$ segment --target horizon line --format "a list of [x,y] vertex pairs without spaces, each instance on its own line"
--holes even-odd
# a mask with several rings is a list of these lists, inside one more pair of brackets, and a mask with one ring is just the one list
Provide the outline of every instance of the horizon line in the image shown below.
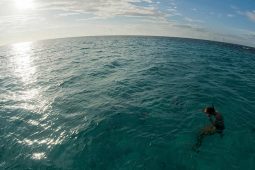
[[254,50],[255,50],[255,46],[251,46],[242,44],[234,43],[232,42],[222,41],[207,39],[194,38],[188,37],[168,36],[164,35],[138,35],[120,34],[113,34],[111,35],[90,35],[72,36],[63,37],[49,38],[41,39],[29,41],[19,41],[11,43],[1,44],[0,43],[0,48],[8,46],[15,44],[30,42],[34,43],[37,42],[47,41],[63,39],[79,38],[92,37],[153,37],[170,38],[188,39],[193,40],[204,41],[216,43],[221,43],[225,44],[238,46],[240,47],[251,48]]

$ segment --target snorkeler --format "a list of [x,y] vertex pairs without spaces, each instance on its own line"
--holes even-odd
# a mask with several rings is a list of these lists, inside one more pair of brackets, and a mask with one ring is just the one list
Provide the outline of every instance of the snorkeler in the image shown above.
[[[207,107],[202,111],[207,114],[211,123],[211,124],[202,129],[200,133],[198,134],[197,138],[197,142],[193,147],[194,150],[198,152],[198,148],[202,145],[202,142],[205,136],[212,135],[216,133],[218,133],[222,136],[221,137],[223,136],[223,132],[225,128],[223,116],[218,112],[215,111],[214,106],[210,107]],[[214,117],[214,121],[213,119],[212,117]]]

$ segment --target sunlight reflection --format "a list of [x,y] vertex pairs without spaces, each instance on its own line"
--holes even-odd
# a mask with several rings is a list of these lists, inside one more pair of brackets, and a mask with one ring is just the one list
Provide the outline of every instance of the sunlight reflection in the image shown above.
[[40,99],[40,89],[38,86],[32,87],[33,83],[35,83],[36,79],[36,67],[34,66],[32,54],[33,54],[32,48],[33,46],[32,42],[26,42],[24,43],[20,43],[12,45],[12,57],[10,57],[10,63],[12,64],[12,68],[14,75],[15,76],[25,84],[20,84],[22,88],[22,90],[18,91],[14,91],[16,92],[10,94],[12,99],[13,97],[15,101],[20,101],[19,107],[35,111],[39,109],[39,108],[42,104],[41,102],[44,100]]
[[51,138],[35,139],[30,139],[26,138],[20,141],[17,142],[24,145],[32,146],[30,145],[36,145],[40,146],[42,145],[46,145],[47,148],[50,148],[54,146],[62,143],[66,137],[66,132],[64,131],[62,132],[61,132],[57,138]]
[[16,76],[20,77],[22,81],[26,84],[31,83],[33,74],[37,71],[36,70],[32,62],[31,56],[32,50],[31,52],[32,47],[32,43],[31,42],[28,42],[24,43],[14,44],[12,47],[12,49],[14,53],[14,57],[12,57],[12,62],[14,65],[14,71],[16,75]]
[[[52,101],[47,100],[44,96],[41,95],[41,89],[39,88],[29,88],[29,87],[27,88],[17,92],[10,93],[8,96],[8,98],[19,102],[19,104],[9,106],[9,108],[21,108],[32,111],[35,113],[39,113],[37,114],[43,113],[48,109],[50,109],[52,104]],[[44,114],[40,120],[41,121],[47,119],[48,115],[46,114]]]
[[43,152],[39,153],[34,153],[33,152],[32,159],[37,160],[45,159],[46,158],[46,154]]

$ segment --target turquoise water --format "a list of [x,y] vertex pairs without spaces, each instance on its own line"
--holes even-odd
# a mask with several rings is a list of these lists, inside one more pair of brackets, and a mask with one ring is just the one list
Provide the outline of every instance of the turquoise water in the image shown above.
[[[78,38],[61,39],[18,44],[0,47],[0,146],[0,169],[130,169],[139,169],[204,170],[238,169],[255,170],[255,49],[229,44],[189,39],[154,37],[84,37]],[[226,129],[222,139],[218,134],[205,138],[198,154],[191,149],[196,140],[196,136],[200,129],[209,123],[208,118],[200,111],[207,105],[212,104],[224,115]]]

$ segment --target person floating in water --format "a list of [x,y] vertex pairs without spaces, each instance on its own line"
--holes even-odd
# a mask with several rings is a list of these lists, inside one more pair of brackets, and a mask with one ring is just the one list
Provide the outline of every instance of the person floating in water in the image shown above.
[[[197,141],[195,145],[193,147],[194,150],[198,152],[199,147],[202,145],[202,140],[203,142],[204,137],[218,133],[222,136],[221,137],[223,136],[223,132],[225,128],[223,116],[218,112],[216,112],[214,106],[210,107],[207,107],[202,111],[207,114],[211,123],[211,124],[202,129],[200,133],[199,133],[197,137]],[[212,117],[214,117],[214,121],[213,119]]]

